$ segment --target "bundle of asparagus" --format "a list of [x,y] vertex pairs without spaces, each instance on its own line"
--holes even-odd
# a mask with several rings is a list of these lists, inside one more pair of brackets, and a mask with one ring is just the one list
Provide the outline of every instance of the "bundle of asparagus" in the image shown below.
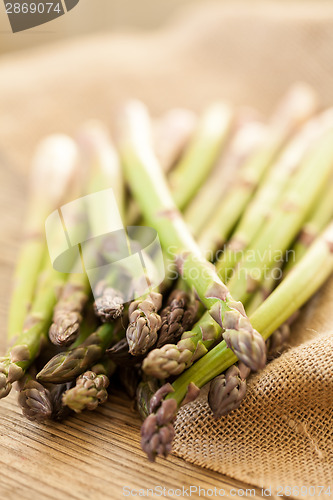
[[[107,400],[109,388],[120,383],[129,397],[135,398],[140,415],[145,419],[141,431],[143,449],[151,460],[171,452],[174,433],[173,422],[180,406],[194,400],[204,385],[210,382],[208,401],[214,416],[218,418],[238,408],[246,395],[247,378],[286,348],[294,320],[302,307],[333,272],[333,117],[331,109],[317,114],[317,96],[307,85],[296,85],[284,97],[267,125],[259,123],[256,113],[232,108],[224,103],[213,104],[198,118],[188,110],[174,109],[153,123],[144,105],[136,101],[128,102],[121,113],[116,145],[112,144],[103,125],[88,123],[79,132],[77,142],[62,136],[46,140],[35,161],[34,176],[45,178],[41,195],[32,184],[27,234],[19,261],[9,320],[9,349],[0,362],[0,397],[6,397],[15,381],[19,392],[18,401],[26,418],[41,422],[96,408]],[[126,304],[122,286],[107,265],[120,259],[117,245],[108,243],[104,233],[106,219],[114,214],[88,214],[87,219],[93,235],[102,235],[95,246],[91,266],[101,270],[100,280],[93,289],[85,271],[77,273],[82,257],[82,248],[70,274],[57,272],[50,264],[42,228],[45,217],[62,202],[112,187],[123,225],[149,225],[157,231],[167,267],[165,280],[157,288],[148,278],[146,292]],[[86,166],[86,174],[74,182],[72,173],[79,157]],[[138,278],[129,265],[123,263],[124,279],[132,287]],[[129,254],[135,247],[125,230]],[[156,255],[148,263],[153,268],[159,264]],[[224,181],[229,169],[229,182]]]

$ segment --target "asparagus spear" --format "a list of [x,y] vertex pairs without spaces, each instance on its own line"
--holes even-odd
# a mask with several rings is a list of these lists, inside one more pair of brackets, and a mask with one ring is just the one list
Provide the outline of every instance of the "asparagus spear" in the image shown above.
[[307,119],[315,110],[317,102],[312,90],[302,84],[292,88],[282,101],[272,117],[266,141],[241,167],[237,173],[234,185],[217,208],[214,215],[199,238],[199,245],[203,252],[210,255],[212,250],[221,247],[244,211],[255,190],[287,141],[297,127]]
[[[237,269],[237,273],[229,280],[229,290],[240,300],[246,302],[259,285],[267,272],[291,245],[320,196],[323,192],[332,175],[333,153],[333,129],[331,129],[318,140],[304,160],[303,166],[296,173],[280,202],[276,208],[268,224],[264,226],[247,250]],[[315,170],[316,176],[312,175]]]
[[105,358],[105,359],[81,375],[77,378],[75,386],[66,391],[63,395],[62,400],[64,405],[79,413],[85,410],[94,410],[97,406],[106,402],[108,398],[107,389],[109,385],[109,377],[115,372],[115,364],[109,359]]
[[25,323],[25,328],[4,357],[0,358],[0,398],[4,397],[9,393],[12,383],[22,378],[24,374],[39,353],[42,346],[45,341],[46,334],[52,318],[52,312],[57,300],[58,294],[65,282],[66,275],[58,272],[53,269],[50,262],[48,262],[45,269],[41,275],[37,293],[28,318]]
[[52,413],[52,406],[50,392],[45,387],[30,376],[27,376],[22,388],[19,393],[18,399],[18,403],[22,409],[23,415],[30,420],[41,422],[51,419]]
[[228,245],[223,254],[222,259],[218,262],[217,267],[218,272],[221,278],[226,281],[230,278],[230,274],[233,269],[245,250],[257,235],[261,228],[266,224],[282,194],[290,182],[290,177],[294,176],[298,168],[303,165],[302,160],[307,151],[309,151],[311,146],[327,131],[332,128],[333,122],[333,111],[329,109],[314,118],[305,124],[289,143],[269,172],[261,186],[248,206],[243,216],[237,226]]
[[[217,143],[222,141],[222,135],[226,134],[228,125],[230,121],[230,110],[217,105],[209,109],[204,116],[196,136],[191,145],[184,161],[180,162],[173,171],[174,177],[180,177],[184,183],[182,190],[182,195],[184,199],[189,199],[194,193],[193,175],[188,168],[188,161],[193,161],[193,155],[204,147],[207,149],[207,155],[201,176],[206,175],[206,171],[211,167],[212,155],[216,154]],[[127,337],[130,349],[130,353],[134,355],[141,355],[156,343],[157,335],[157,331],[161,325],[161,321],[158,315],[156,314],[161,305],[152,304],[148,296],[148,306],[149,312],[148,316],[143,312],[147,306],[147,298],[141,299],[142,307],[139,301],[135,302],[135,306],[131,307],[130,314],[134,318],[130,319],[130,324],[127,331]],[[144,142],[148,150],[152,152],[151,130],[149,116],[145,109],[141,114],[141,118],[134,113],[130,125],[133,129],[134,134],[140,133],[140,140]],[[139,106],[140,109],[140,103],[132,103],[133,107]],[[212,132],[212,128],[215,123],[217,129]],[[152,318],[153,323],[151,326],[148,318]],[[136,122],[136,116],[138,116],[140,121]],[[183,202],[182,199],[179,199],[180,206]],[[135,308],[136,312],[132,309]]]
[[[174,167],[178,159],[182,156],[197,125],[197,118],[192,111],[180,108],[169,110],[163,115],[153,124],[152,131],[152,144],[158,158],[163,169],[166,174]],[[132,225],[140,220],[140,211],[138,206],[134,199],[130,197],[126,210],[126,219],[128,225]]]
[[333,182],[331,181],[326,188],[314,211],[310,215],[302,229],[295,244],[292,249],[292,258],[288,260],[288,261],[283,272],[288,272],[293,266],[306,252],[309,246],[320,233],[333,217]]
[[174,343],[178,341],[184,332],[190,329],[194,323],[198,310],[198,303],[193,296],[184,290],[176,289],[169,296],[166,307],[160,313],[162,324],[158,336],[156,347],[159,348],[166,344]]
[[258,147],[263,141],[267,131],[263,125],[258,121],[254,119],[254,113],[245,112],[243,111],[237,121],[235,134],[225,152],[221,157],[208,179],[192,201],[185,209],[184,218],[194,236],[198,237],[216,210],[216,206],[218,206],[226,195],[230,186],[232,183],[232,179],[239,168]]
[[211,383],[208,396],[208,401],[215,418],[218,418],[238,408],[245,397],[246,391],[246,379],[250,373],[250,370],[241,362],[239,362],[227,369],[225,373],[214,378]]
[[[227,369],[225,373],[214,378],[211,383],[208,396],[208,402],[216,419],[231,412],[239,407],[246,395],[247,380],[251,372],[241,361]],[[266,341],[267,351],[267,358],[270,360],[280,355],[283,350],[286,346],[287,341],[291,335],[290,325],[298,315],[298,311],[276,330],[272,334]]]
[[[175,202],[178,208],[182,209],[186,206],[196,193],[204,180],[215,164],[223,144],[227,136],[231,124],[232,114],[231,107],[223,103],[216,103],[207,108],[200,121],[198,128],[179,162],[169,176],[170,184]],[[186,185],[186,190],[183,189]]]
[[[88,165],[89,176],[88,186],[84,191],[85,195],[102,190],[109,186],[113,188],[119,210],[122,214],[124,191],[121,169],[116,153],[105,129],[99,122],[88,122],[79,130],[78,139],[81,149],[81,153]],[[56,344],[65,346],[71,344],[79,333],[79,327],[82,320],[82,313],[91,291],[88,278],[85,272],[80,274],[71,274],[55,309],[53,321],[49,334],[51,341]],[[109,289],[104,290],[103,298],[97,298],[96,311],[99,316],[111,315]],[[99,234],[98,226],[100,217],[91,213],[90,220],[91,231],[95,234]],[[123,306],[120,298],[118,309],[122,310]],[[118,294],[112,302],[117,301]]]
[[51,383],[64,383],[72,380],[78,376],[99,360],[104,354],[106,350],[113,342],[117,342],[123,335],[123,329],[119,322],[116,324],[105,324],[100,327],[93,333],[80,345],[57,355],[52,358],[37,375],[37,379],[42,382]]
[[[312,296],[322,285],[333,272],[333,224],[331,223],[327,228],[315,241],[301,260],[278,286],[268,298],[251,317],[252,324],[258,329],[265,340]],[[157,411],[149,416],[144,423],[141,430],[142,440],[142,447],[152,461],[159,454],[166,456],[170,450],[173,437],[173,428],[172,423],[179,407],[186,396],[190,387],[199,389],[211,380],[226,370],[237,361],[236,355],[227,347],[226,342],[222,341],[201,359],[185,372],[172,384],[173,392],[168,393]],[[162,446],[160,441],[164,437]]]
[[[284,274],[290,271],[293,266],[302,258],[310,245],[330,221],[333,215],[333,182],[331,180],[325,189],[321,198],[305,223],[300,232],[296,242],[290,250],[286,252],[285,256],[286,264],[284,268]],[[282,272],[279,265],[274,271],[274,269],[266,276],[259,289],[255,292],[246,308],[248,314],[253,313],[257,308],[268,296],[277,284],[277,279],[282,278]],[[276,275],[276,270],[280,271]]]
[[81,322],[82,322],[82,313],[89,297],[89,289],[88,289],[86,277],[79,274],[73,273],[63,288],[62,293],[54,309],[53,316],[53,322],[49,330],[49,337],[52,343],[61,346],[68,346],[74,342],[78,336]]
[[204,259],[197,245],[176,208],[160,168],[147,140],[142,133],[141,123],[146,124],[146,111],[137,102],[127,107],[125,115],[125,130],[120,145],[121,154],[127,179],[147,221],[157,230],[162,245],[169,254],[174,251],[182,276],[195,291],[202,302],[207,308],[210,314],[220,325],[226,327],[226,332],[237,331],[247,346],[246,354],[243,359],[255,370],[265,365],[265,346],[260,335],[251,326],[241,303],[234,301],[227,288],[218,277],[214,267]]
[[64,195],[73,177],[77,161],[77,150],[74,142],[68,137],[64,135],[53,135],[41,142],[37,150],[33,161],[31,179],[29,190],[29,200],[28,213],[24,227],[24,234],[25,240],[19,255],[14,280],[14,286],[9,313],[8,338],[10,339],[20,334],[23,328],[24,322],[32,303],[37,280],[46,250],[44,234],[44,226],[46,217],[64,200]]
[[[225,375],[218,376],[215,383],[215,378],[211,385],[210,392],[209,403],[215,416],[224,415],[233,410],[238,408],[246,393],[246,380],[242,378],[240,383],[239,373],[231,367],[227,371]],[[306,250],[323,227],[328,223],[332,216],[333,210],[333,196],[332,185],[329,185],[324,194],[324,195],[314,213],[300,233],[308,236],[294,245],[294,258],[288,261],[288,270],[303,256]],[[270,336],[266,341],[268,359],[272,359],[281,354],[286,345],[291,333],[290,325],[298,315],[300,311],[297,311]],[[247,312],[255,311],[259,305],[263,302],[263,298],[267,298],[276,284],[274,277],[268,277],[264,282],[260,290],[256,292],[249,305]],[[224,387],[224,380],[227,380],[228,373],[228,384]],[[231,391],[227,390],[228,387],[232,389]],[[219,412],[220,407],[223,412]]]
[[161,326],[161,317],[157,314],[162,305],[162,297],[161,293],[151,292],[143,300],[133,301],[129,307],[129,325],[126,332],[127,342],[128,340],[129,352],[133,355],[143,355],[152,346],[156,343],[157,337],[157,333]]
[[115,362],[118,366],[122,366],[131,367],[143,361],[145,354],[140,356],[135,356],[129,353],[129,347],[127,338],[123,338],[116,343],[109,349],[106,352],[110,359]]
[[29,375],[25,375],[23,384],[20,380],[21,387],[18,398],[18,403],[22,410],[23,415],[30,420],[39,422],[43,422],[49,420],[63,420],[71,411],[68,407],[64,407],[61,400],[63,393],[71,387],[72,383],[60,384],[54,386],[50,385],[46,387]]

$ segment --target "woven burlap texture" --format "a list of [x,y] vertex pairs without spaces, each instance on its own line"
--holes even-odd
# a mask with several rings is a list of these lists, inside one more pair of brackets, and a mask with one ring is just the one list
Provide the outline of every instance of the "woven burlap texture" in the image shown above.
[[176,435],[174,450],[176,454],[192,462],[258,486],[272,487],[272,491],[278,491],[279,486],[304,486],[302,498],[317,496],[308,486],[315,485],[330,485],[332,481],[333,447],[332,437],[333,405],[333,329],[328,317],[323,322],[321,318],[323,304],[329,304],[333,296],[333,281],[324,289],[303,312],[302,316],[294,328],[292,342],[298,346],[291,347],[279,358],[269,364],[266,369],[250,378],[248,385],[247,397],[239,409],[220,419],[213,419],[205,394],[197,401],[182,408],[176,421]]
[[[333,6],[331,2],[217,2],[204,2],[193,12],[187,11],[175,21],[157,32],[120,35],[102,35],[3,59],[0,63],[0,149],[4,155],[0,159],[13,162],[19,172],[26,172],[37,141],[46,134],[56,131],[74,133],[83,120],[93,117],[100,118],[111,125],[111,110],[127,97],[138,97],[146,101],[154,115],[172,106],[184,105],[198,111],[215,99],[225,98],[236,104],[251,104],[267,115],[281,94],[295,81],[302,79],[316,88],[324,105],[333,104]],[[212,417],[204,399],[182,408],[177,420],[174,453],[190,461],[258,486],[300,485],[327,485],[332,482],[333,460],[332,438],[333,368],[332,312],[333,286],[332,281],[303,311],[293,331],[290,349],[250,381],[247,398],[241,408],[229,416],[216,421]]]

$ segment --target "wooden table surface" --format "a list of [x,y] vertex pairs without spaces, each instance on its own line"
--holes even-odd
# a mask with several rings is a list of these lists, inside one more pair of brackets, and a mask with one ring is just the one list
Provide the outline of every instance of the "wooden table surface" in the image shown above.
[[[195,487],[225,489],[225,498],[229,498],[231,489],[253,488],[211,471],[200,468],[173,456],[166,460],[159,460],[154,464],[149,463],[140,447],[140,420],[133,408],[133,403],[119,394],[112,394],[108,403],[97,410],[68,418],[65,422],[42,425],[29,421],[22,416],[13,390],[10,396],[0,402],[0,438],[1,446],[0,461],[1,465],[0,498],[32,500],[60,499],[118,499],[123,497],[123,488],[139,490],[159,486],[167,488]],[[6,159],[5,154],[0,152],[0,313],[0,349],[4,353],[6,341],[6,324],[12,276],[20,241],[20,233],[25,207],[25,180]],[[252,498],[262,498],[259,489]],[[199,493],[192,492],[191,498],[199,498]]]

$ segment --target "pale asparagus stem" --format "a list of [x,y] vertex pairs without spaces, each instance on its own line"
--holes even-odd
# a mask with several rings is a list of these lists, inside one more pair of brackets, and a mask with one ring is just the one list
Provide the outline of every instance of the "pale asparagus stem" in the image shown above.
[[126,332],[127,339],[130,353],[135,356],[144,354],[152,346],[156,343],[157,337],[157,333],[161,326],[162,321],[158,313],[162,305],[162,294],[155,292],[151,292],[143,299],[137,300],[132,302],[129,307],[129,325]]
[[139,103],[131,102],[125,110],[124,119],[125,125],[120,143],[120,147],[126,175],[131,188],[137,200],[148,223],[158,231],[161,243],[165,250],[170,253],[173,249],[181,274],[190,287],[193,287],[201,301],[209,309],[209,313],[220,326],[227,325],[233,332],[233,338],[237,332],[241,339],[240,345],[248,347],[243,359],[255,370],[264,366],[266,357],[265,350],[265,345],[260,335],[252,328],[241,303],[234,301],[225,285],[219,279],[213,266],[203,258],[197,245],[175,206],[159,165],[154,155],[146,136],[147,117],[145,108]]
[[[82,152],[92,172],[89,184],[90,192],[96,192],[104,189],[108,187],[112,188],[114,195],[116,199],[119,212],[122,218],[124,217],[124,185],[122,171],[119,159],[116,151],[104,126],[98,122],[88,122],[80,130],[78,136],[78,141],[81,146]],[[121,292],[113,288],[106,285],[107,280],[97,283],[94,287],[94,295],[96,299],[94,306],[96,314],[105,322],[118,318],[123,313],[123,296]],[[100,214],[96,213],[90,217],[90,224],[93,235],[98,235],[104,233],[99,228]],[[105,216],[101,222],[102,228],[105,221]],[[107,214],[107,217],[112,218],[113,214]],[[112,227],[112,220],[110,220],[110,227]]]
[[184,219],[195,237],[200,237],[200,233],[213,215],[216,208],[221,202],[228,191],[234,176],[240,167],[259,146],[263,141],[267,132],[264,125],[254,119],[254,112],[250,113],[243,110],[237,120],[235,134],[226,150],[222,155],[210,176],[192,201],[185,210]]
[[304,255],[311,244],[333,217],[333,179],[331,179],[322,196],[318,201],[318,204],[313,213],[309,217],[302,229],[295,244],[292,249],[291,254],[291,258],[288,260],[284,269],[284,273],[289,272],[296,262]]
[[256,189],[281,150],[296,128],[313,114],[317,106],[316,98],[312,90],[302,84],[292,88],[280,104],[270,121],[266,140],[241,167],[236,174],[234,184],[217,208],[214,215],[205,229],[200,235],[199,246],[205,255],[211,255],[212,251],[222,246],[242,214]]
[[236,364],[231,366],[224,374],[220,375],[212,380],[209,391],[208,398],[209,405],[216,419],[238,408],[246,395],[246,378],[250,375],[250,371],[243,363],[239,362]]
[[[268,223],[262,229],[246,251],[237,268],[237,272],[233,276],[228,283],[230,292],[245,304],[260,285],[268,271],[272,269],[278,259],[281,259],[294,240],[318,202],[331,178],[332,174],[333,148],[333,127],[323,135],[314,145],[304,159],[303,164],[294,175],[291,181]],[[316,176],[312,175],[315,170]]]
[[198,310],[198,301],[187,292],[183,290],[174,290],[170,295],[166,306],[160,313],[162,324],[158,336],[156,347],[159,348],[166,344],[172,344],[177,342],[185,331],[189,330],[195,322]]
[[[305,255],[262,305],[251,317],[252,324],[260,331],[265,340],[290,317],[314,294],[333,272],[333,224],[330,224],[324,232],[311,246]],[[173,392],[169,392],[162,402],[158,411],[147,418],[142,427],[142,448],[147,452],[149,460],[154,460],[158,454],[165,456],[167,452],[171,450],[173,435],[173,429],[172,422],[189,389],[190,385],[194,385],[199,389],[226,370],[238,360],[231,350],[227,348],[224,340],[214,348],[185,372],[172,384]],[[157,420],[157,415],[160,410],[168,415]],[[163,446],[159,446],[162,434],[164,437]],[[172,405],[165,407],[165,402],[173,401]]]
[[[97,122],[89,122],[80,130],[79,141],[81,148],[80,153],[87,165],[88,175],[88,181],[83,193],[87,195],[99,190],[104,189],[108,186],[113,186],[116,199],[121,211],[123,203],[123,186],[120,165],[115,151],[103,127]],[[71,274],[55,309],[52,323],[49,333],[49,338],[54,344],[67,346],[74,342],[78,335],[84,308],[91,292],[89,280],[85,272]],[[88,214],[91,229],[93,234],[99,234],[98,223],[100,218],[99,214]],[[82,269],[80,257],[74,268]],[[88,233],[88,228],[84,228],[85,233]],[[93,262],[89,262],[90,266],[94,267]],[[97,252],[93,259],[97,260]],[[86,234],[86,240],[90,235]],[[78,216],[83,215],[78,212]]]
[[9,313],[8,336],[9,340],[21,333],[25,319],[31,306],[38,277],[46,251],[44,232],[45,218],[64,201],[64,196],[73,178],[76,169],[78,153],[75,144],[68,136],[58,134],[50,136],[41,142],[37,149],[32,165],[31,179],[29,189],[29,197],[28,214],[24,226],[24,241],[19,255],[14,278],[14,286]]
[[[172,109],[163,115],[153,123],[152,135],[153,147],[165,173],[168,174],[175,165],[176,161],[181,157],[197,125],[198,118],[192,111],[180,108]],[[126,212],[126,220],[128,225],[133,225],[140,220],[140,210],[134,199],[130,198],[127,205]]]
[[228,280],[233,269],[242,256],[244,251],[253,240],[272,214],[274,208],[281,197],[285,189],[290,183],[290,179],[302,165],[302,161],[305,155],[320,137],[331,128],[333,127],[333,110],[329,109],[314,118],[305,124],[301,129],[292,139],[276,161],[252,200],[249,204],[244,214],[233,233],[232,237],[225,250],[220,261],[217,264],[217,270],[220,276],[224,281]]
[[42,382],[57,383],[64,383],[74,379],[102,358],[107,348],[115,341],[117,342],[123,335],[123,331],[120,323],[115,324],[105,324],[99,328],[93,333],[80,345],[57,355],[52,358],[37,375],[37,379]]
[[[197,192],[205,179],[214,166],[220,153],[223,144],[227,137],[231,125],[232,113],[230,106],[224,103],[215,103],[206,109],[199,121],[198,127],[179,162],[169,176],[169,180],[173,198],[177,207],[181,210],[187,205]],[[185,185],[187,186],[184,192]]]
[[154,147],[157,156],[163,169],[166,173],[173,167],[186,147],[194,131],[197,124],[197,117],[192,111],[181,108],[176,108],[168,111],[156,120],[154,121],[153,128],[153,139]]
[[[300,232],[296,242],[292,248],[286,252],[284,257],[285,263],[283,273],[285,274],[290,271],[295,264],[302,258],[311,244],[333,217],[333,180],[331,179],[318,203],[306,221]],[[254,294],[246,307],[247,315],[251,315],[257,308],[269,295],[282,277],[281,267],[278,264],[276,268],[271,270],[270,274],[266,276],[259,289]]]

